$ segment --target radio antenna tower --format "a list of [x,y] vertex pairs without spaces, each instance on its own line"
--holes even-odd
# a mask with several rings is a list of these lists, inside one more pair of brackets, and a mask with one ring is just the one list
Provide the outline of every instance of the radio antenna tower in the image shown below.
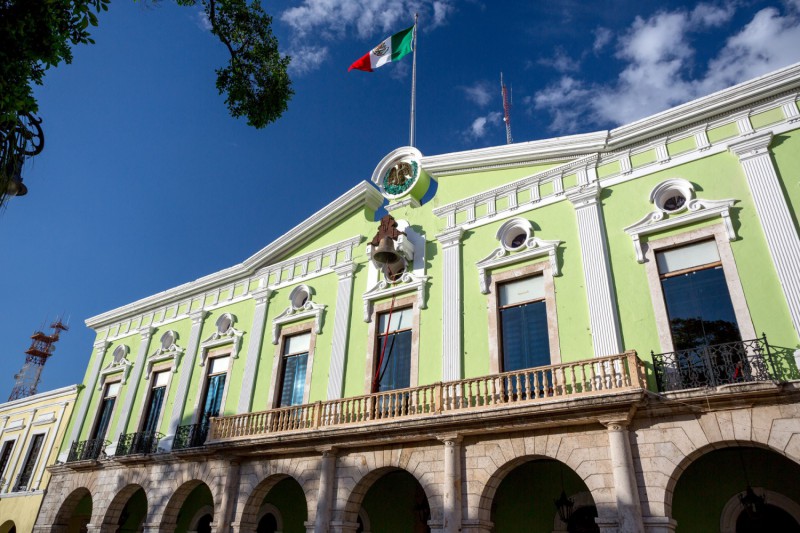
[[55,344],[59,339],[61,332],[69,329],[60,318],[51,324],[52,333],[48,335],[41,331],[36,331],[31,337],[32,341],[29,349],[25,352],[27,356],[24,364],[19,373],[15,375],[15,384],[8,401],[20,399],[36,394],[41,375],[45,364],[55,349]]
[[503,120],[505,124],[507,144],[512,144],[513,140],[511,132],[511,121],[510,116],[511,106],[513,102],[513,92],[508,90],[503,80],[503,75],[501,71],[500,77],[501,89],[502,94],[504,115]]

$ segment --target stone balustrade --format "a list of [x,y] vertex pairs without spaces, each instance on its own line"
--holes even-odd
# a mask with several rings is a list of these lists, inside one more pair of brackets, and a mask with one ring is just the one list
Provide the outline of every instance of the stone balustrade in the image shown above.
[[208,443],[263,436],[283,432],[316,430],[356,424],[368,424],[476,410],[593,395],[615,393],[620,391],[646,388],[644,366],[633,350],[622,354],[540,367],[462,380],[438,383],[359,396],[211,419]]

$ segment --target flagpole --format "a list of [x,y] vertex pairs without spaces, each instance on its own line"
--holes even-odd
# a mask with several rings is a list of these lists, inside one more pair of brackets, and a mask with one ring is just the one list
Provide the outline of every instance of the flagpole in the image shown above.
[[410,119],[410,146],[414,148],[415,136],[415,124],[416,90],[416,66],[417,44],[417,33],[418,13],[415,13],[415,19],[413,33],[413,52],[412,75],[411,104]]

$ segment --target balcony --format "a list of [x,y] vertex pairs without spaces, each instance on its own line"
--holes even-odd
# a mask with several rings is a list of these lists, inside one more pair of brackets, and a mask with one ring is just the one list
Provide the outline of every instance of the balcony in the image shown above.
[[439,417],[519,406],[534,406],[538,403],[566,400],[645,389],[646,385],[644,369],[634,350],[623,354],[456,381],[439,383],[372,394],[211,419],[208,443],[243,438],[256,438],[287,432],[341,428],[386,422]]
[[174,450],[180,450],[200,447],[204,445],[208,434],[208,423],[204,424],[193,424],[178,426],[172,448]]
[[93,460],[97,460],[104,451],[105,447],[111,444],[110,442],[102,439],[90,439],[83,441],[76,441],[72,443],[66,462],[68,463],[73,462]]
[[768,381],[774,378],[769,369],[773,362],[770,347],[765,336],[755,339],[701,347],[673,352],[658,354],[652,354],[657,385],[660,392],[666,392],[703,387],[712,387],[737,383],[761,381]]
[[122,457],[137,454],[150,454],[158,452],[158,442],[164,435],[157,432],[135,432],[137,433],[122,434],[121,433],[115,453],[115,457]]

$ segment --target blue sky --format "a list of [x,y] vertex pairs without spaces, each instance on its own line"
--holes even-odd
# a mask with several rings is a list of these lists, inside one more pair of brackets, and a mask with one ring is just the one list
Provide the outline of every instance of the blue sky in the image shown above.
[[214,86],[214,69],[226,63],[224,49],[209,33],[199,10],[161,3],[114,2],[93,35],[98,44],[76,48],[74,62],[50,71],[38,93],[46,135],[45,151],[24,169],[29,196],[12,200],[0,217],[0,267],[5,285],[0,300],[0,402],[9,394],[31,332],[63,312],[71,317],[71,327],[45,369],[40,391],[81,382],[95,336],[83,324],[84,319],[240,262],[370,174],[385,153],[408,143],[411,57],[371,73],[347,72],[347,66],[387,36],[410,25],[419,10],[417,148],[430,155],[505,143],[499,84],[500,70],[513,89],[512,129],[517,142],[610,128],[800,61],[800,1],[677,3],[646,0],[582,2],[572,0],[536,2],[429,0],[299,0],[265,3],[283,50],[295,58],[292,69],[295,95],[282,119],[260,132],[229,116]]

